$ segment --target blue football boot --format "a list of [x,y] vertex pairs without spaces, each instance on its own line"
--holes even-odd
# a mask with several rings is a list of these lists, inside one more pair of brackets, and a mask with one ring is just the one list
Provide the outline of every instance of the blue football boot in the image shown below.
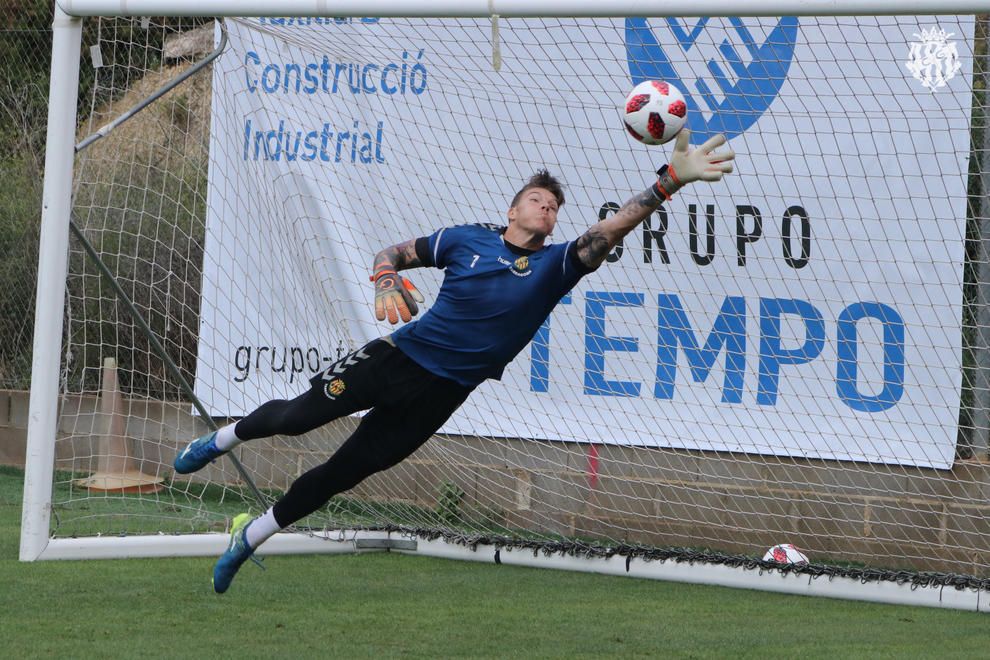
[[246,531],[253,517],[247,513],[242,513],[235,517],[232,524],[230,541],[227,549],[214,566],[213,586],[216,593],[224,593],[229,587],[241,565],[249,558],[260,567],[264,568],[262,562],[253,555],[254,550],[250,547],[246,539]]
[[181,474],[189,474],[199,470],[226,452],[217,448],[215,441],[217,433],[212,432],[193,441],[175,458],[174,465],[175,472]]

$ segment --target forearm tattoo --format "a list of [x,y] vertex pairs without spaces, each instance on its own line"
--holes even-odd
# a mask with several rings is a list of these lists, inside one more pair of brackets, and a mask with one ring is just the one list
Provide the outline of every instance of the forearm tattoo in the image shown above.
[[597,268],[618,241],[659,207],[661,200],[656,197],[652,189],[647,189],[627,201],[608,221],[611,230],[607,235],[601,223],[592,227],[576,241],[577,256],[584,265],[590,268]]
[[401,243],[388,247],[380,251],[376,256],[374,261],[373,270],[376,272],[384,268],[399,270],[418,267],[422,264],[416,253],[415,245],[416,241],[415,238]]
[[586,267],[593,268],[599,265],[611,249],[610,242],[598,226],[593,226],[576,240],[576,251],[579,259]]
[[631,198],[624,203],[610,220],[618,236],[617,240],[631,231],[660,206],[662,200],[657,198],[651,189],[647,189]]
[[647,189],[630,199],[620,208],[619,213],[621,213],[625,210],[635,213],[645,209],[645,213],[644,218],[658,208],[664,200],[657,197],[654,193],[652,187]]

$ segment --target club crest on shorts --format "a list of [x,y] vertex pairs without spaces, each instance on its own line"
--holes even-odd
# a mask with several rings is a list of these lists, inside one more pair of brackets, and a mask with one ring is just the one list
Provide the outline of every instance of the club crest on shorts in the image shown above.
[[336,378],[325,385],[325,393],[328,398],[333,399],[342,394],[346,388],[345,382],[341,378]]

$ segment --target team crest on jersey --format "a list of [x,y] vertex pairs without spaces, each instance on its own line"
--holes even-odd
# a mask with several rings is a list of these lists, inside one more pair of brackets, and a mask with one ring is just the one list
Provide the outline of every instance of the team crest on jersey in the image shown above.
[[343,393],[346,388],[345,382],[341,378],[336,378],[325,385],[325,392],[327,397],[332,399]]
[[509,270],[512,274],[521,277],[529,276],[532,272],[530,269],[530,263],[527,256],[519,256],[513,263],[498,256],[498,262],[511,266]]

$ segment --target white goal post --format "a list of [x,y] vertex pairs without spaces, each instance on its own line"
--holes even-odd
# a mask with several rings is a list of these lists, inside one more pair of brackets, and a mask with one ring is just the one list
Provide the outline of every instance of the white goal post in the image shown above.
[[[632,83],[663,74],[688,86],[693,135],[725,131],[740,158],[731,182],[680,194],[568,295],[499,383],[485,383],[432,441],[406,462],[332,501],[327,511],[265,545],[267,553],[395,551],[851,598],[985,611],[990,605],[990,464],[987,447],[990,403],[990,187],[985,130],[986,22],[990,1],[698,0],[690,20],[669,16],[669,3],[622,0],[240,1],[204,0],[56,0],[20,560],[216,555],[235,507],[269,503],[300,473],[323,461],[354,427],[350,419],[308,436],[252,443],[188,481],[170,472],[176,446],[271,399],[292,396],[327,361],[388,330],[369,319],[365,270],[377,248],[463,222],[498,222],[507,201],[535,168],[546,165],[568,185],[557,240],[569,240],[645,187],[670,150],[631,143],[619,110]],[[795,542],[812,558],[810,566],[776,565],[762,558],[770,544]],[[168,39],[197,32],[213,36],[215,53],[166,54]],[[414,273],[430,301],[441,276]],[[81,66],[92,66],[85,99],[79,99]]]

